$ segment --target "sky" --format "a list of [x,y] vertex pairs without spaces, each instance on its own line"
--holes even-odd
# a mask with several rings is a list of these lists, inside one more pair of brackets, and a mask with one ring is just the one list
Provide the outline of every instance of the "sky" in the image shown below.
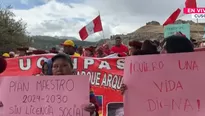
[[[100,12],[103,28],[104,31],[89,36],[87,40],[90,41],[98,39],[103,38],[103,34],[107,38],[112,35],[119,34],[125,34],[130,33],[136,30],[140,27],[145,25],[147,22],[155,20],[161,23],[161,24],[168,18],[171,13],[184,4],[185,0],[1,0],[0,3],[4,6],[12,5],[12,10],[16,16],[15,19],[17,20],[22,19],[24,23],[27,23],[27,30],[30,35],[38,35],[61,36],[69,36],[73,37],[80,38],[78,33],[80,29],[94,19]],[[197,0],[198,7],[205,7],[205,4],[204,0]],[[191,15],[186,15],[180,19],[192,20]],[[205,20],[198,20],[201,22],[205,22]]]

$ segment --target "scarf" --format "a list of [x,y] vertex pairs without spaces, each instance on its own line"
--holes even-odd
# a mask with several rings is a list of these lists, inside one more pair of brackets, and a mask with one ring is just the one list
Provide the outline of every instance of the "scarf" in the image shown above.
[[51,59],[47,59],[45,62],[48,66],[48,74],[46,75],[52,75],[52,60]]

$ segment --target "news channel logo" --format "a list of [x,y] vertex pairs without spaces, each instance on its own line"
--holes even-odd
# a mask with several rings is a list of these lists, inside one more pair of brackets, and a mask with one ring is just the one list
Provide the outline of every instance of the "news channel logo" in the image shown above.
[[201,8],[203,7],[199,8],[184,8],[183,11],[184,14],[191,14],[193,19],[205,19],[205,8]]
[[195,19],[205,19],[205,14],[192,14],[192,18]]

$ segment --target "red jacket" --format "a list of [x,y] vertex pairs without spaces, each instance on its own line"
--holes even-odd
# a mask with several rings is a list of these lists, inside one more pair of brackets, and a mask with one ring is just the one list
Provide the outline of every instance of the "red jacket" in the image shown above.
[[111,53],[124,53],[122,52],[127,53],[129,52],[129,51],[128,47],[122,44],[119,46],[113,46],[111,49]]

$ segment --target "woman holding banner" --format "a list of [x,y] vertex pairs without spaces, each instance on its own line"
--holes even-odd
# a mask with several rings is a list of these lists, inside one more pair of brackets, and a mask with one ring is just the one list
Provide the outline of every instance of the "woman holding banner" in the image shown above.
[[[52,60],[52,75],[75,75],[75,71],[73,69],[73,64],[72,60],[68,55],[64,54],[57,54],[59,55],[55,55],[51,60]],[[87,107],[83,108],[86,110],[84,111],[87,111],[91,113],[91,116],[99,116],[98,111],[98,107],[96,99],[93,91],[91,89],[90,94],[90,101],[91,103],[85,106]]]

